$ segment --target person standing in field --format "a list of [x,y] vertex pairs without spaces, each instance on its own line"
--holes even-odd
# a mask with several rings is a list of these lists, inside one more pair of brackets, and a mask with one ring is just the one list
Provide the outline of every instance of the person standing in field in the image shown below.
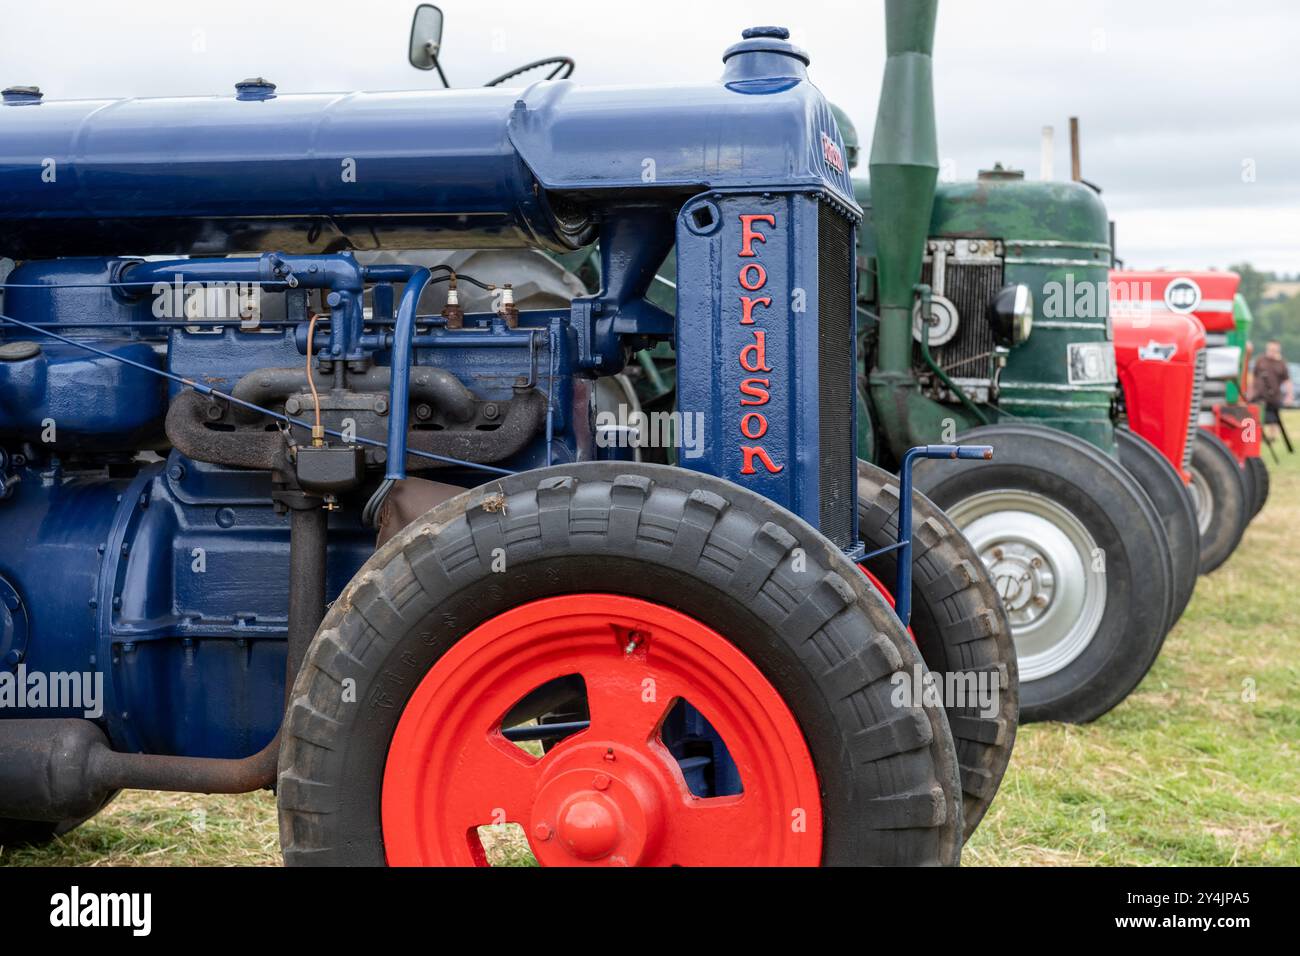
[[1281,342],[1275,340],[1267,342],[1265,354],[1256,361],[1253,374],[1253,399],[1265,405],[1264,421],[1265,433],[1270,440],[1277,439],[1280,423],[1280,410],[1283,404],[1292,404],[1294,400],[1294,385],[1282,353]]

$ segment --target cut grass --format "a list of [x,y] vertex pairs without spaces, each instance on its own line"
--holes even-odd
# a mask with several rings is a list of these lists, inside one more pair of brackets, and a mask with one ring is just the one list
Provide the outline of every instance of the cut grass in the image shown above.
[[[1300,457],[1282,454],[1281,465],[1271,465],[1271,498],[1228,563],[1198,584],[1192,603],[1168,639],[1154,668],[1132,696],[1100,721],[1084,726],[1041,724],[1021,728],[1011,766],[993,807],[964,852],[966,865],[1298,865],[1300,861],[1300,614],[1295,581],[1300,580]],[[278,865],[279,858],[274,799],[269,793],[234,796],[174,795],[133,792],[123,794],[91,822],[42,848],[0,848],[0,863],[11,865]],[[506,834],[492,842],[494,861],[525,865],[528,853]],[[1292,435],[1300,435],[1300,412],[1289,416]]]
[[[1201,578],[1187,611],[1169,636],[1151,673],[1124,703],[1092,725],[1032,724],[1021,729],[1009,771],[993,807],[965,850],[965,863],[996,865],[1055,863],[1099,865],[1295,865],[1300,862],[1300,611],[1295,583],[1300,577],[1300,457],[1278,452],[1283,460],[1275,467],[1266,449],[1272,482],[1270,498],[1227,563],[1210,576]],[[1300,414],[1287,418],[1292,435],[1300,434]]]

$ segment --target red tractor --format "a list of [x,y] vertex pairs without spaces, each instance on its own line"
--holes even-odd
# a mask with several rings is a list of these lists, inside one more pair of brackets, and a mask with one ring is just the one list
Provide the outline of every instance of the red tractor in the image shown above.
[[1258,409],[1252,405],[1227,403],[1227,383],[1236,380],[1239,388],[1245,365],[1242,347],[1228,343],[1235,331],[1234,297],[1241,278],[1230,272],[1191,273],[1117,270],[1111,272],[1111,305],[1115,328],[1117,359],[1131,428],[1157,446],[1184,478],[1191,497],[1200,536],[1200,563],[1202,574],[1215,570],[1235,549],[1248,522],[1259,509],[1267,482],[1260,480]]
[[[1153,495],[1153,502],[1161,512],[1176,559],[1188,567],[1189,573],[1177,577],[1185,583],[1176,596],[1179,612],[1190,598],[1201,559],[1201,531],[1190,489],[1193,482],[1192,459],[1199,432],[1198,424],[1200,397],[1203,389],[1206,357],[1204,330],[1194,318],[1167,310],[1136,309],[1133,301],[1124,295],[1125,286],[1112,280],[1110,307],[1118,376],[1127,427],[1117,431],[1121,462],[1149,489],[1187,488],[1188,493]],[[1158,480],[1160,471],[1176,471],[1178,483]]]

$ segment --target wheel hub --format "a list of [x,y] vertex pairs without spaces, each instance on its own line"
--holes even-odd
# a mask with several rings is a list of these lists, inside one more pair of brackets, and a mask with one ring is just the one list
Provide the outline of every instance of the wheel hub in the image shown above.
[[1049,608],[1055,596],[1057,581],[1050,565],[1033,545],[1017,540],[987,549],[980,555],[994,580],[998,592],[1009,614],[1015,613],[1023,621],[1033,621]]
[[627,748],[596,745],[577,747],[565,754],[556,754],[559,759],[542,780],[533,808],[530,843],[539,862],[545,865],[574,865],[598,863],[617,866],[638,866],[658,846],[663,828],[664,793],[673,785],[671,779],[659,773]]
[[578,859],[593,860],[609,855],[616,847],[622,830],[617,807],[593,791],[583,791],[573,797],[561,808],[559,832],[562,845]]
[[1065,667],[1086,650],[1101,622],[1106,599],[1104,567],[1093,566],[1100,552],[1085,525],[1064,506],[1041,495],[1016,489],[1001,489],[978,494],[949,507],[948,514],[966,536],[987,567],[1006,609],[1015,642],[1021,681],[1029,681],[1049,676]]

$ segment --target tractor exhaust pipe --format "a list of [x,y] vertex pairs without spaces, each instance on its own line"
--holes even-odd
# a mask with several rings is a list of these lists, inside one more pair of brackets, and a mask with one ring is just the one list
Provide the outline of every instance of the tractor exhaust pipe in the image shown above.
[[878,250],[880,321],[878,370],[887,373],[908,373],[911,367],[913,286],[919,281],[938,174],[938,160],[932,70],[932,56],[938,0],[886,0],[887,57],[870,157],[872,208]]
[[1054,165],[1055,153],[1055,132],[1053,126],[1047,125],[1042,128],[1042,132],[1040,148],[1040,179],[1045,182],[1055,179]]

